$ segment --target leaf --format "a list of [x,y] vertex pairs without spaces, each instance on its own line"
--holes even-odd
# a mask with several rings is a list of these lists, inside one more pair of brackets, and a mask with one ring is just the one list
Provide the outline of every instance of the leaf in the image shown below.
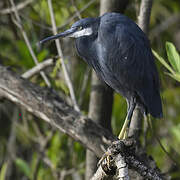
[[23,159],[17,158],[15,161],[16,166],[18,167],[20,171],[24,173],[25,175],[31,179],[31,170],[29,166]]
[[162,64],[173,74],[176,73],[174,71],[170,66],[158,53],[153,50],[152,51],[154,55],[160,62]]
[[5,180],[5,177],[7,169],[7,162],[5,162],[2,166],[0,173],[0,180]]
[[56,62],[56,64],[54,68],[52,73],[52,77],[55,78],[57,73],[61,66],[61,62],[60,57]]
[[168,58],[169,61],[172,66],[176,72],[180,72],[180,57],[175,47],[172,43],[168,42],[166,42],[166,50]]
[[179,82],[180,82],[180,73],[175,73],[173,74],[169,73],[165,73],[167,74]]
[[39,53],[37,56],[38,62],[42,62],[48,54],[48,51],[45,49],[40,52]]

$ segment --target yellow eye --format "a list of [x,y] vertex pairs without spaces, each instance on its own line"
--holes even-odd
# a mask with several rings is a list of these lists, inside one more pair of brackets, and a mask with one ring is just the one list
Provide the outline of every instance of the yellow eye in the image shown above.
[[80,25],[78,29],[81,30],[84,28],[81,26]]

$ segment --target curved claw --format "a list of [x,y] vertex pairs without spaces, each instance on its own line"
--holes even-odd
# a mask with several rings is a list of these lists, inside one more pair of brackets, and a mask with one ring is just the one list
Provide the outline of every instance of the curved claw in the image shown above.
[[111,153],[107,151],[108,152],[105,152],[103,156],[102,156],[97,165],[99,167],[102,163],[103,161],[107,159],[107,163],[106,161],[108,169],[110,169],[110,163],[111,157]]

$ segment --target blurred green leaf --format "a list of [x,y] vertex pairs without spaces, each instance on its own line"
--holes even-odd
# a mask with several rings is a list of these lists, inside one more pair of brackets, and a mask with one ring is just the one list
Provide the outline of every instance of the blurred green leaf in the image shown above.
[[[66,93],[64,94],[69,94],[69,90],[67,86],[64,81],[65,80],[63,80],[57,79],[59,80],[54,80],[55,85],[56,85],[56,87],[61,89]],[[61,65],[61,61],[59,58],[56,62],[56,64],[54,68],[53,67],[53,72],[51,73],[51,77],[54,79],[55,79],[56,76],[58,72],[59,69],[60,71]]]
[[38,161],[38,157],[36,151],[34,154],[33,152],[31,163],[30,167],[31,166],[32,177],[37,170]]
[[17,158],[15,161],[16,166],[17,166],[22,173],[24,173],[24,175],[25,175],[31,179],[31,170],[29,166],[23,159]]
[[162,64],[173,74],[175,73],[168,63],[155,51],[153,49],[152,51],[154,55],[160,62]]
[[7,169],[7,162],[6,162],[2,165],[0,173],[0,180],[5,180],[6,173]]
[[180,73],[175,73],[173,74],[169,73],[165,73],[167,74],[173,78],[177,81],[180,82]]
[[[162,64],[172,73],[165,73],[167,74],[174,79],[179,82],[180,82],[180,57],[175,47],[172,43],[168,42],[166,42],[166,49],[168,57],[169,63],[170,61],[171,66],[156,52],[153,50],[152,50],[154,55],[161,63]],[[170,67],[172,66],[173,68]]]
[[61,62],[60,57],[56,62],[55,66],[54,66],[52,74],[52,78],[55,78],[57,74],[57,73],[61,66]]
[[38,61],[41,62],[46,58],[48,54],[48,50],[47,49],[43,49],[37,56]]
[[166,50],[168,58],[168,59],[170,63],[174,69],[175,71],[180,73],[180,57],[175,47],[172,43],[168,42],[166,42]]
[[175,137],[179,144],[180,142],[180,124],[177,125],[172,127],[171,130],[172,133]]
[[16,45],[17,45],[18,52],[20,57],[20,59],[18,63],[19,64],[24,66],[28,68],[31,68],[34,64],[34,63],[30,54],[27,46],[24,41],[17,41]]
[[61,143],[60,141],[60,137],[59,132],[56,132],[52,138],[50,147],[49,148],[47,154],[48,152],[48,156],[51,160],[55,168],[58,164],[60,156],[59,158],[58,156],[59,152]]

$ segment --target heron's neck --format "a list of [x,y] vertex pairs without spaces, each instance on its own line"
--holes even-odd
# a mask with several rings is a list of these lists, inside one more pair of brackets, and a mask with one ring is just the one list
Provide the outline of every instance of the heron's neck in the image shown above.
[[84,36],[86,37],[81,37],[76,39],[76,46],[79,56],[80,56],[90,65],[92,65],[92,61],[96,58],[96,52],[95,48],[94,43],[96,39],[96,36]]

